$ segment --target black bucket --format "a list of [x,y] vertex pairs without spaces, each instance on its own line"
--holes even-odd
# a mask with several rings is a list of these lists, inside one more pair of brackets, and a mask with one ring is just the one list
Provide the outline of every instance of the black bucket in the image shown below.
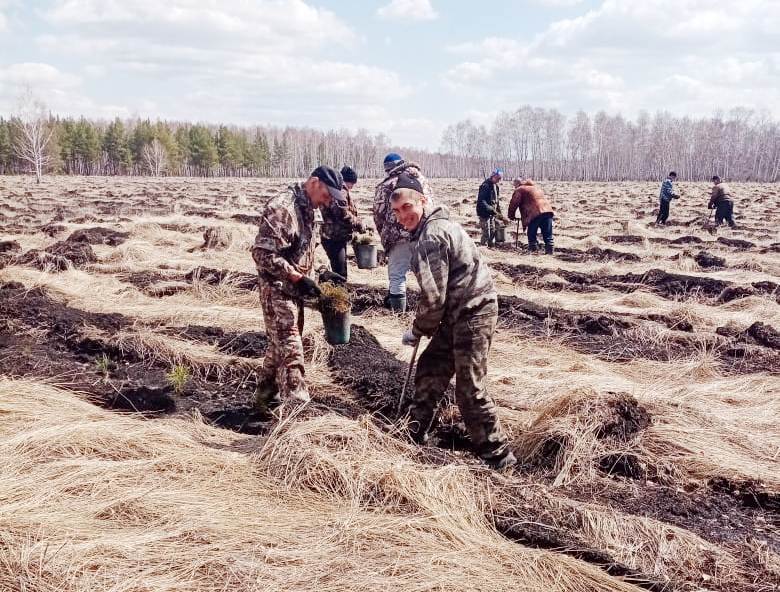
[[372,269],[377,267],[377,246],[372,244],[353,244],[358,268],[361,269]]
[[505,243],[505,227],[502,225],[496,225],[495,232],[495,243]]
[[351,315],[349,311],[342,313],[330,310],[322,310],[321,313],[325,330],[326,341],[332,345],[336,345],[349,343],[351,330]]

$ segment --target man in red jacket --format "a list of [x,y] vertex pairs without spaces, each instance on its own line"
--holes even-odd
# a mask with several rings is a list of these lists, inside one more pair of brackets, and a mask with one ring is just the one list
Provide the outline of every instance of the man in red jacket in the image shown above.
[[537,233],[541,230],[545,246],[545,254],[554,254],[553,231],[553,209],[541,188],[535,185],[531,179],[518,177],[513,182],[515,189],[509,204],[508,215],[511,220],[515,220],[517,211],[519,208],[523,228],[527,230],[529,252],[534,253],[538,250]]

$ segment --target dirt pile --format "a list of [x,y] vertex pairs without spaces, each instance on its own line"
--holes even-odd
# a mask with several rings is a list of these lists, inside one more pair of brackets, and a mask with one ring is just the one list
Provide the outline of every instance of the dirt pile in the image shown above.
[[573,392],[560,396],[546,405],[517,442],[517,447],[525,464],[531,467],[538,467],[552,472],[558,485],[572,482],[583,476],[592,476],[596,470],[638,478],[644,477],[648,469],[638,439],[651,422],[650,414],[635,398],[627,394],[610,392],[602,393],[587,390]]
[[93,227],[95,228],[80,229],[73,232],[66,240],[66,242],[82,242],[94,245],[102,244],[115,247],[124,243],[130,235],[126,232],[122,232],[102,227]]
[[697,253],[694,257],[694,259],[699,266],[703,268],[718,268],[725,267],[726,263],[725,259],[714,255],[704,250]]
[[229,270],[222,270],[200,266],[187,273],[184,277],[187,281],[194,282],[199,281],[211,285],[216,285],[224,283],[229,283],[238,289],[253,290],[257,289],[257,275],[241,272],[237,272]]

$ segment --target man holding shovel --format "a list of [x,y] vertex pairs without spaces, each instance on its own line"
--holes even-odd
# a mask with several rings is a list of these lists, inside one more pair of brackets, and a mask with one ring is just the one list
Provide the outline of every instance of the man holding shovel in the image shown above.
[[712,177],[713,187],[712,186],[711,197],[708,206],[709,209],[715,209],[715,227],[720,226],[725,220],[733,230],[736,226],[733,217],[733,201],[729,187],[717,175]]
[[420,357],[415,377],[415,391],[409,407],[411,437],[420,444],[427,441],[441,399],[451,380],[455,376],[455,398],[470,436],[476,455],[493,468],[506,468],[516,462],[499,423],[495,405],[485,389],[488,356],[497,318],[497,296],[488,267],[483,261],[475,244],[460,225],[450,220],[447,208],[430,206],[418,178],[401,173],[391,196],[391,206],[397,220],[410,235],[411,251],[411,267],[421,289],[413,327],[404,333],[402,341],[405,345],[416,346],[422,336],[431,337],[430,341]]
[[343,181],[341,175],[330,167],[320,166],[315,169],[304,183],[289,187],[288,191],[270,200],[262,212],[258,233],[251,251],[259,275],[258,286],[268,342],[268,346],[256,394],[256,405],[261,408],[267,408],[286,400],[309,401],[310,397],[304,379],[304,361],[301,337],[303,322],[303,298],[318,297],[322,292],[311,276],[314,266],[314,253],[318,240],[315,224],[315,212],[320,207],[328,207],[335,201],[347,206],[342,191]]

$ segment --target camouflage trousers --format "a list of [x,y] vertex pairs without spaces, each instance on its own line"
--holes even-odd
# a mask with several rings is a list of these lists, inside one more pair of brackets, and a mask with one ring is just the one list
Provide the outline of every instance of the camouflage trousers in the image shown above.
[[482,231],[480,244],[484,246],[492,247],[499,243],[505,242],[502,238],[503,234],[501,231],[505,227],[500,220],[494,216],[487,218],[480,217],[480,227]]
[[282,399],[297,398],[307,399],[308,393],[304,378],[305,374],[303,348],[301,337],[303,314],[303,310],[296,301],[272,283],[261,278],[258,283],[262,310],[268,343],[268,347],[264,358],[261,383],[275,381]]
[[439,403],[454,374],[455,377],[455,398],[476,453],[486,461],[494,461],[503,457],[509,452],[506,438],[500,426],[495,404],[486,391],[485,382],[488,357],[497,318],[497,305],[493,306],[453,326],[443,323],[420,356],[415,376],[415,391],[409,408],[411,436],[418,442],[424,442],[435,421]]

